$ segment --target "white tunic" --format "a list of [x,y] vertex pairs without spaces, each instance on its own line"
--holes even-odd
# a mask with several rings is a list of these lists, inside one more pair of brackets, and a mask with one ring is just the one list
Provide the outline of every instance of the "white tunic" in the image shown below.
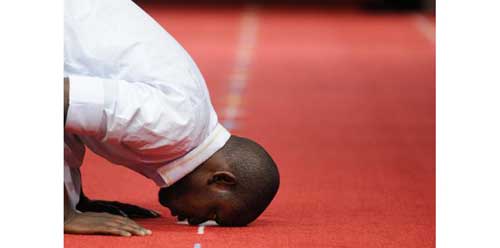
[[157,23],[130,0],[65,0],[64,75],[70,79],[70,103],[65,130],[65,185],[73,184],[75,193],[79,191],[79,176],[71,176],[70,170],[80,166],[78,143],[82,143],[101,156],[114,163],[125,166],[155,181],[158,186],[166,188],[193,170],[217,151],[226,143],[230,136],[229,132],[219,124],[217,116],[213,108],[205,82],[197,67],[185,50]]

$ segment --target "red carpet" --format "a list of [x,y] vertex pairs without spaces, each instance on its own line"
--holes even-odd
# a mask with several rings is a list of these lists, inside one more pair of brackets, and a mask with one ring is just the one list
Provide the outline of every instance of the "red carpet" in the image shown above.
[[[154,231],[152,237],[126,237],[65,235],[65,247],[194,247],[196,243],[203,247],[297,247],[422,248],[435,246],[435,59],[433,37],[424,33],[434,28],[434,18],[407,14],[370,14],[353,11],[306,9],[259,8],[257,40],[246,89],[243,93],[235,134],[251,137],[266,147],[280,167],[282,182],[277,198],[263,215],[249,227],[235,228],[206,227],[204,235],[197,234],[197,227],[178,225],[168,211],[157,203],[157,188],[153,183],[132,172],[110,164],[88,151],[83,167],[84,189],[91,199],[116,199],[161,211],[163,218],[138,222]],[[234,67],[243,8],[161,8],[157,6],[146,8],[192,55],[206,78],[214,104],[221,116],[227,102],[229,76]]]

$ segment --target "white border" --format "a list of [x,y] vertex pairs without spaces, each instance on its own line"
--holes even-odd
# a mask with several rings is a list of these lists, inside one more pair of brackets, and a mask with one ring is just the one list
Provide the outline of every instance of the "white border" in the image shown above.
[[441,248],[500,247],[500,94],[500,18],[498,1],[451,1],[439,0],[437,4],[437,179],[437,247]]
[[63,247],[63,241],[63,77],[63,1],[3,1],[0,10],[0,28],[2,32],[0,46],[0,102],[1,106],[0,137],[0,194],[1,232],[0,247]]

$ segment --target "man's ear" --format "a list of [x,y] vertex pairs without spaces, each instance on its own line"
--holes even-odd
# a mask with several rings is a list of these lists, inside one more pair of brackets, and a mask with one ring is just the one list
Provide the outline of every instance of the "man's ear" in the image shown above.
[[226,186],[235,185],[236,183],[236,177],[231,172],[225,171],[218,171],[214,173],[208,183],[210,184],[214,183],[214,184],[222,186]]

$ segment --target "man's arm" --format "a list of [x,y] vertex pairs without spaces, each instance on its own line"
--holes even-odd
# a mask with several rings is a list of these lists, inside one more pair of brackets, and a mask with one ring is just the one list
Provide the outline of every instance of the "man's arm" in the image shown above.
[[[68,193],[65,184],[64,187],[64,233],[89,234],[105,234],[125,236],[138,235],[142,236],[151,234],[151,231],[144,228],[128,218],[107,213],[88,212],[80,213],[74,210],[69,199]],[[66,123],[66,118],[69,106],[69,79],[64,77],[64,120]]]
[[[105,212],[116,215],[120,215],[124,217],[137,218],[152,218],[159,217],[160,214],[152,210],[147,209],[130,204],[123,203],[115,201],[93,200],[88,199],[84,194],[82,189],[80,193],[80,199],[78,205],[76,206],[79,211],[86,212]],[[69,96],[70,98],[70,79],[66,77],[64,80],[64,120],[66,124],[66,122],[69,106],[70,101]],[[66,200],[66,191],[65,193],[65,202]]]

